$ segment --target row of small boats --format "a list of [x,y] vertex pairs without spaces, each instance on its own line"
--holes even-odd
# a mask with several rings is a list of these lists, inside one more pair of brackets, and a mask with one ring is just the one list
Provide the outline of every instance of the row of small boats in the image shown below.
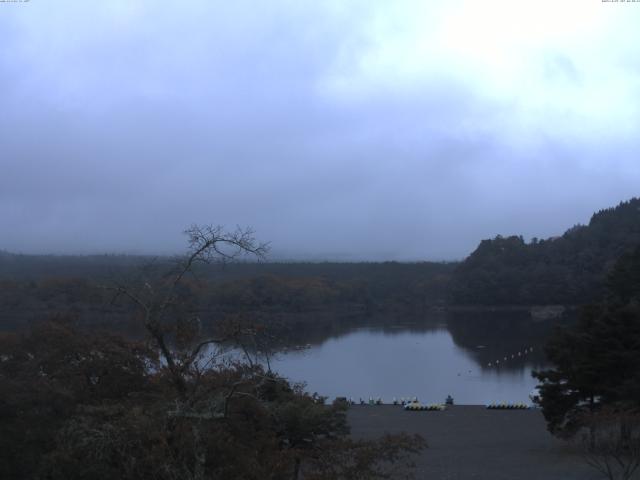
[[415,411],[442,411],[446,409],[446,405],[442,404],[433,404],[423,405],[419,403],[409,403],[404,405],[404,410]]
[[[405,410],[416,411],[444,411],[448,406],[453,405],[453,399],[449,396],[445,403],[441,403],[423,404],[418,401],[416,397],[397,400],[395,397],[392,404],[402,406]],[[485,406],[487,409],[496,410],[523,410],[533,408],[531,405],[523,402],[494,402]],[[375,398],[370,398],[368,402],[361,398],[359,400],[360,405],[383,405],[382,397]],[[355,405],[356,403],[353,398],[345,399],[349,405]]]
[[501,403],[493,403],[486,406],[487,409],[527,409],[531,408],[530,406],[524,403],[522,403],[518,402],[518,403],[503,402]]
[[[444,404],[433,404],[423,405],[419,403],[409,403],[404,405],[404,410],[417,411],[441,411],[446,410],[447,406]],[[526,410],[532,407],[524,403],[493,403],[486,406],[487,409],[498,410]]]

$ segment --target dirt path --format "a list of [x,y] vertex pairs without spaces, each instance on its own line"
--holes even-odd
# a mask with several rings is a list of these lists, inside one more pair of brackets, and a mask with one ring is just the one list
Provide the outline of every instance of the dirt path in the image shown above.
[[429,446],[416,461],[418,479],[442,480],[594,480],[602,478],[596,471],[586,465],[577,453],[567,444],[554,438],[547,432],[541,412],[537,410],[488,410],[481,406],[455,406],[443,412],[415,412],[405,411],[399,406],[384,405],[380,406],[354,406],[350,408],[348,415],[354,437],[374,437],[385,433],[405,432],[422,434]]

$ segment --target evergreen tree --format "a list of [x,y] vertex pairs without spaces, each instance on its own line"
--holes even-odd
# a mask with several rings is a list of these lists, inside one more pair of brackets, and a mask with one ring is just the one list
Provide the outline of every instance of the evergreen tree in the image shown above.
[[603,304],[585,307],[576,327],[559,330],[546,347],[546,353],[555,368],[533,374],[541,381],[542,407],[549,429],[553,434],[571,436],[583,425],[585,417],[606,406],[631,410],[640,408],[640,246],[633,251],[622,256],[616,264],[608,278],[609,293]]

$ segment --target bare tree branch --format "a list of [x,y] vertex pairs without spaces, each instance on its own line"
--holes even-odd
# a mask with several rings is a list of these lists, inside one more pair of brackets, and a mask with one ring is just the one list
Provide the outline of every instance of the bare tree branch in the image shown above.
[[[224,262],[234,260],[243,255],[250,255],[262,260],[268,251],[268,244],[256,242],[253,229],[237,227],[234,232],[226,232],[222,226],[204,225],[206,226],[193,225],[184,232],[188,238],[188,247],[187,254],[177,262],[177,268],[167,276],[154,282],[150,277],[142,272],[136,283],[138,288],[127,287],[121,284],[107,288],[115,292],[113,303],[122,295],[127,298],[141,310],[144,316],[144,326],[157,345],[179,391],[184,395],[187,387],[186,377],[203,348],[212,343],[221,343],[230,339],[210,339],[200,342],[186,355],[179,357],[169,346],[164,325],[168,310],[179,303],[176,290],[188,273],[194,273],[194,266],[199,263],[209,263],[215,260]],[[239,331],[233,340],[240,340]],[[155,258],[151,265],[146,266],[148,271],[155,262]],[[246,348],[242,345],[243,349],[248,356]],[[253,365],[249,356],[248,361]]]

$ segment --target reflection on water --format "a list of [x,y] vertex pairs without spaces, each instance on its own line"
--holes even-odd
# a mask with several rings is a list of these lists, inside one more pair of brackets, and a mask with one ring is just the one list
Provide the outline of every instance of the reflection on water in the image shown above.
[[316,391],[331,398],[338,396],[358,398],[381,397],[388,403],[394,397],[417,396],[423,403],[442,402],[450,393],[458,404],[485,404],[495,401],[528,402],[528,394],[536,386],[536,380],[531,377],[531,371],[544,367],[543,344],[554,322],[534,322],[527,316],[493,314],[480,315],[450,315],[410,324],[379,327],[354,328],[340,336],[332,336],[322,342],[316,342],[308,349],[290,351],[278,354],[271,364],[272,368],[293,381],[305,381],[310,392]]

